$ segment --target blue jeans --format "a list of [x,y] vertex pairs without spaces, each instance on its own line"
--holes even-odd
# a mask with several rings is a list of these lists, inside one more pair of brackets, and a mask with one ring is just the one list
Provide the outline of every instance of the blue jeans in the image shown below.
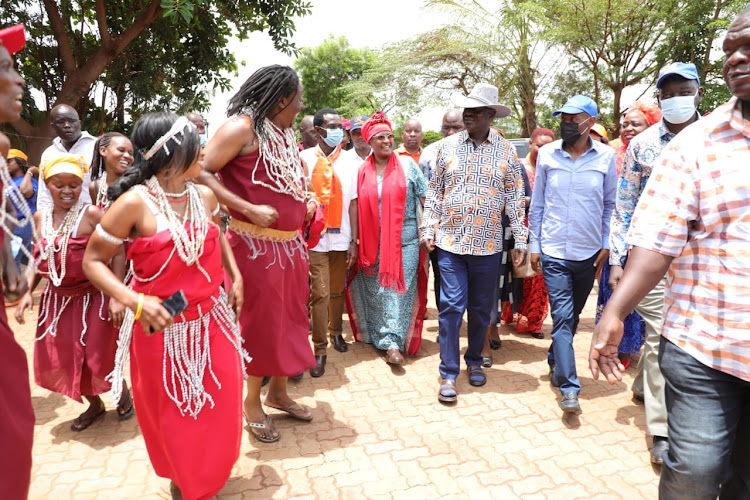
[[[30,253],[33,247],[32,232],[31,226],[32,225],[28,224],[22,227],[16,227],[14,231],[14,235],[20,237],[22,240],[22,246],[26,248]],[[19,270],[21,269],[21,264],[27,264],[28,259],[24,253],[20,249],[15,257],[15,261]]]
[[664,457],[659,488],[659,498],[665,500],[690,499],[750,499],[750,382],[746,381],[704,365],[684,350],[662,336],[659,349],[659,363],[666,382],[666,402],[668,417],[669,450]]
[[599,252],[584,261],[563,260],[542,254],[541,259],[545,284],[549,295],[550,311],[553,320],[552,343],[548,352],[548,364],[555,367],[556,379],[563,395],[572,392],[579,393],[581,388],[576,369],[573,345],[573,337],[576,332],[580,315],[593,286],[596,270],[593,264]]
[[439,337],[441,361],[439,371],[442,378],[455,381],[460,371],[460,357],[459,334],[464,312],[468,310],[468,346],[464,358],[467,366],[481,366],[482,362],[481,351],[483,346],[492,304],[493,288],[496,283],[500,258],[500,253],[486,256],[459,255],[437,248],[441,283],[441,302],[439,314]]

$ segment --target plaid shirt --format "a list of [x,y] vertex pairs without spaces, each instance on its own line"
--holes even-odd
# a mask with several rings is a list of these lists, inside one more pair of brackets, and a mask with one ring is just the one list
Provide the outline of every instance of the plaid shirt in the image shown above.
[[[422,240],[433,239],[439,248],[459,255],[491,255],[502,251],[503,230],[501,221],[503,210],[507,209],[517,249],[527,249],[527,229],[524,225],[525,213],[525,198],[522,166],[518,163],[514,146],[492,129],[483,144],[476,144],[464,130],[441,141],[435,163],[435,174],[430,180],[422,224]],[[437,234],[433,234],[433,224],[438,224]]]
[[708,116],[685,129],[668,145],[657,162],[636,209],[627,239],[629,244],[674,257],[669,270],[665,300],[663,335],[705,365],[750,382],[750,262],[748,250],[750,243],[750,122],[742,117],[741,102],[734,98]]

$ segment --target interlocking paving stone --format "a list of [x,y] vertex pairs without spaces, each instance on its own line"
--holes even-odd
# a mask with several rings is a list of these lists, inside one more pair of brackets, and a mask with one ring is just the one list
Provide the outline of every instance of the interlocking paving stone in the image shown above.
[[[593,382],[587,362],[596,302],[596,287],[590,296],[575,341],[577,365],[582,384],[580,416],[564,416],[558,406],[559,392],[549,385],[546,352],[549,345],[550,320],[545,324],[546,340],[536,340],[505,325],[501,330],[502,349],[492,352],[495,364],[487,370],[488,384],[478,388],[469,386],[463,365],[457,384],[459,402],[451,407],[437,402],[439,349],[436,339],[438,322],[432,291],[421,351],[401,367],[390,367],[370,345],[352,344],[346,354],[329,349],[325,376],[313,380],[307,373],[301,381],[288,384],[291,397],[310,408],[315,420],[306,424],[269,409],[282,436],[278,443],[262,444],[244,432],[239,460],[218,499],[423,499],[446,498],[498,499],[656,498],[659,472],[649,463],[643,406],[632,402],[630,387],[635,368],[627,370],[623,382],[612,386],[603,381]],[[86,406],[35,386],[32,379],[32,398],[37,417],[30,499],[169,499],[169,481],[154,475],[136,420],[118,421],[113,400],[105,398],[110,411],[83,433],[71,432],[70,423]],[[36,317],[30,315],[25,326],[16,325],[9,307],[9,321],[31,362]],[[345,319],[345,337],[351,342],[351,332]],[[466,349],[465,322],[460,347]]]

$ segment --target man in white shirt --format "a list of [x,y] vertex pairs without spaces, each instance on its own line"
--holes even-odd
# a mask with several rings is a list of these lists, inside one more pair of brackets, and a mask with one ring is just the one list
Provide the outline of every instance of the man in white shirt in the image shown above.
[[[52,127],[57,136],[51,145],[43,152],[40,163],[40,172],[44,171],[43,164],[47,161],[64,154],[82,155],[88,166],[91,162],[95,143],[97,139],[81,129],[81,123],[78,114],[75,109],[65,104],[54,106],[50,114]],[[40,178],[37,202],[37,211],[52,206],[52,199],[43,178]],[[89,193],[90,171],[84,174],[83,185],[80,196],[84,204],[92,201]]]
[[318,138],[317,145],[300,153],[320,207],[325,215],[326,226],[318,244],[309,250],[311,293],[310,301],[312,324],[312,335],[316,360],[316,366],[310,370],[311,377],[319,377],[324,375],[329,332],[335,349],[341,353],[349,350],[342,336],[342,317],[344,309],[344,293],[346,272],[356,261],[358,250],[357,183],[358,165],[354,165],[353,158],[342,151],[343,126],[340,115],[332,108],[323,108],[315,114],[313,122]]

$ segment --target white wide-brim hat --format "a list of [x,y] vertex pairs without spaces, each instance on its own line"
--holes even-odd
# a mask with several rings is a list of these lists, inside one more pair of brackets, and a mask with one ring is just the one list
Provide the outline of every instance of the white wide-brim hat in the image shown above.
[[498,103],[498,90],[495,86],[485,83],[477,83],[467,97],[459,93],[452,94],[450,100],[456,106],[462,108],[468,108],[489,107],[495,110],[495,118],[502,118],[511,115],[511,111],[508,107]]

